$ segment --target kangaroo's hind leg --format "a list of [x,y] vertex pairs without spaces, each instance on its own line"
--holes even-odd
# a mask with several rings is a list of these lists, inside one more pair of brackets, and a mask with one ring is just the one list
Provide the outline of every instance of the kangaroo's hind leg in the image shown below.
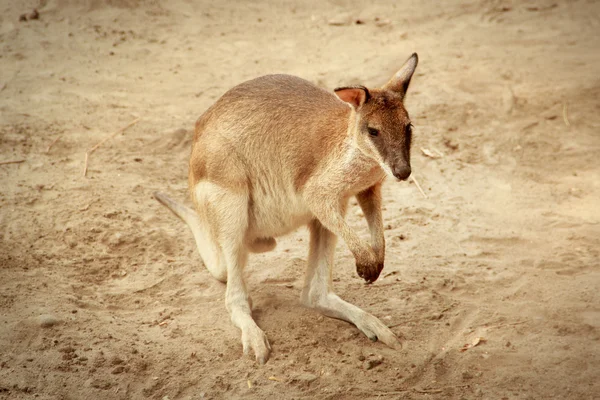
[[227,274],[226,305],[231,317],[232,322],[242,331],[242,341],[244,353],[248,354],[252,349],[258,362],[262,364],[267,361],[271,349],[267,338],[263,331],[258,327],[251,314],[251,300],[243,276],[243,270],[247,262],[249,250],[244,240],[248,229],[248,197],[247,193],[228,189],[212,183],[206,183],[202,189],[205,195],[209,201],[207,205],[207,220],[210,232],[215,235],[219,244],[226,267]]

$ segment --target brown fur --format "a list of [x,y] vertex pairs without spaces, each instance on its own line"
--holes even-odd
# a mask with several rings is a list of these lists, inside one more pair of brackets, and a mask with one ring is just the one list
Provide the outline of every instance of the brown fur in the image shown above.
[[[234,324],[241,329],[244,351],[254,350],[258,362],[266,362],[271,348],[264,333],[251,317],[251,304],[242,273],[249,252],[269,251],[276,246],[275,238],[304,225],[310,226],[311,237],[307,272],[301,301],[326,315],[351,322],[372,339],[379,339],[393,347],[399,343],[393,333],[375,317],[344,301],[332,292],[331,275],[336,238],[341,236],[355,257],[357,273],[369,283],[376,281],[384,265],[385,245],[381,206],[381,184],[386,174],[405,180],[410,174],[410,119],[402,103],[417,61],[414,54],[396,75],[381,89],[370,90],[362,86],[337,88],[334,95],[300,78],[284,75],[269,75],[240,84],[227,92],[199,118],[196,124],[189,169],[189,183],[195,212],[157,193],[157,198],[188,223],[194,234],[198,248],[206,266],[216,279],[227,281],[226,304]],[[365,242],[349,227],[344,218],[348,202],[352,195],[356,197],[366,217],[371,234],[371,243]]]
[[[193,147],[190,163],[190,188],[203,179],[221,182],[225,178],[233,179],[233,175],[224,175],[223,166],[228,163],[231,157],[236,157],[239,164],[246,164],[254,154],[260,154],[263,146],[277,148],[281,153],[266,154],[267,158],[260,161],[277,163],[285,159],[296,172],[294,178],[297,188],[301,188],[324,155],[346,132],[346,122],[351,110],[329,93],[296,77],[281,75],[268,75],[242,84],[230,90],[217,101],[197,122]],[[289,114],[295,114],[296,118],[308,123],[302,131],[309,134],[300,136],[293,134],[294,123],[289,120]],[[290,101],[285,103],[267,104],[274,98],[284,96]],[[212,152],[213,141],[229,150]],[[236,126],[244,126],[244,130],[253,132],[252,137],[248,139]],[[246,141],[243,146],[236,146],[238,139]],[[234,109],[237,114],[221,117]],[[259,170],[261,165],[253,166],[249,169]],[[210,132],[206,136],[202,132]],[[292,133],[288,135],[282,132]]]

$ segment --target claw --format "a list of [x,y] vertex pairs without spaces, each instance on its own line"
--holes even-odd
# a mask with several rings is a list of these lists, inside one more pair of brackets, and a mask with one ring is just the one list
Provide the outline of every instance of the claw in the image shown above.
[[266,364],[267,359],[264,357],[256,357],[256,361],[259,365],[263,365]]

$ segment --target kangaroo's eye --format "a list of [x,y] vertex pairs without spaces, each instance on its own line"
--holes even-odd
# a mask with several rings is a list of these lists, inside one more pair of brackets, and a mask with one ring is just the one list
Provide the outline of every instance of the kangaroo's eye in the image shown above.
[[379,135],[379,131],[378,130],[374,128],[368,127],[368,132],[370,136],[377,137]]
[[407,135],[411,135],[412,134],[412,130],[413,126],[411,122],[410,124],[407,125],[406,129],[406,133]]

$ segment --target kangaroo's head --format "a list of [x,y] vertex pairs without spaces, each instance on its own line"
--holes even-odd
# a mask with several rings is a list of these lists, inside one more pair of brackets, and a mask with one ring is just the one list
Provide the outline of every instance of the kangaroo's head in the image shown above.
[[410,156],[412,126],[409,116],[403,104],[405,95],[418,62],[417,54],[415,52],[385,86],[379,89],[370,90],[363,86],[345,87],[335,89],[336,95],[342,100],[350,105],[353,109],[351,127],[352,134],[356,145],[364,154],[378,162],[385,172],[400,180],[405,180],[411,175]]

